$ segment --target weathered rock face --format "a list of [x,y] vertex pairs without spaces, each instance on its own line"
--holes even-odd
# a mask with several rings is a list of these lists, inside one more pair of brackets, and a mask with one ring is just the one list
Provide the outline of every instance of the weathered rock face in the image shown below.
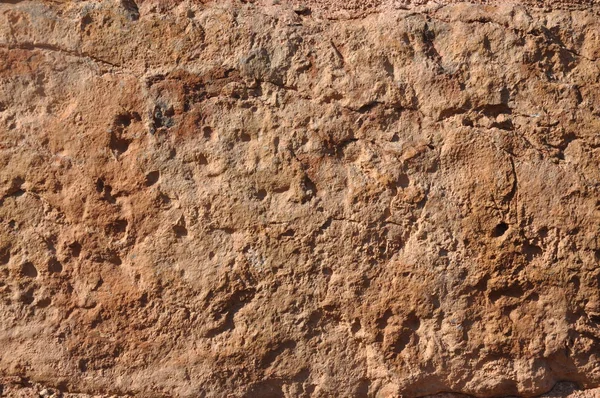
[[363,397],[413,397],[453,391],[485,397],[515,394],[529,396],[549,391],[559,381],[570,381],[585,389],[600,386],[600,8],[590,2],[550,2],[524,5],[415,2],[310,1],[301,6],[284,1],[209,3],[123,0],[70,2],[12,1],[0,4],[0,344],[0,377],[19,376],[63,391],[96,394],[129,394],[142,397]]

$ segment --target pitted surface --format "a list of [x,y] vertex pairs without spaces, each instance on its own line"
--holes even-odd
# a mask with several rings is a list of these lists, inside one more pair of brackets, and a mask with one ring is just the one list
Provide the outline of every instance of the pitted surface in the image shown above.
[[[364,397],[416,397],[439,393],[463,393],[482,397],[543,394],[562,381],[590,390],[600,385],[599,333],[600,311],[600,139],[599,98],[600,23],[593,3],[522,4],[319,2],[182,2],[122,0],[110,1],[0,3],[0,344],[0,385],[11,394],[85,394],[151,397]],[[561,384],[557,394],[585,397],[594,391],[575,392]]]

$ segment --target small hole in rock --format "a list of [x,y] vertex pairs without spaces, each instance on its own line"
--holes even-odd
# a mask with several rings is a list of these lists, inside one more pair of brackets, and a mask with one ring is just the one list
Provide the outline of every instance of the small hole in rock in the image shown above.
[[105,185],[104,188],[103,194],[101,198],[101,200],[104,200],[112,204],[116,203],[116,199],[112,194],[112,186],[110,185]]
[[202,130],[204,130],[203,131],[204,138],[208,138],[207,139],[211,137],[213,132],[212,128],[209,126],[204,126]]
[[37,301],[36,306],[40,308],[44,308],[48,307],[51,303],[51,299],[49,298],[44,298]]
[[118,137],[116,134],[112,133],[109,145],[110,149],[111,149],[117,154],[121,154],[127,151],[131,142],[132,141],[121,137]]
[[18,300],[27,305],[29,305],[33,303],[35,298],[34,299],[33,289],[30,289],[26,291],[21,293],[19,298],[20,299]]
[[376,320],[376,324],[378,329],[384,329],[388,324],[390,319],[393,315],[392,311],[390,309],[386,309],[386,310],[382,316]]
[[111,224],[109,228],[112,232],[116,234],[120,234],[125,233],[128,225],[127,221],[122,219],[118,219]]
[[533,292],[526,298],[530,301],[535,301],[533,302],[539,301],[539,295],[537,293]]
[[522,252],[525,256],[527,260],[527,261],[531,261],[535,258],[543,254],[543,250],[539,246],[529,243],[524,243],[522,247]]
[[138,6],[135,0],[121,0],[121,5],[123,6],[126,16],[132,21],[136,21],[140,18],[140,14]]
[[173,225],[173,230],[177,237],[184,237],[188,235],[187,227],[186,229],[185,226],[179,225],[175,225],[174,227]]
[[0,249],[0,265],[3,265],[8,263],[10,259],[11,255],[10,254],[10,249],[9,247],[5,247],[5,248]]
[[579,291],[581,284],[580,278],[576,276],[573,276],[569,281],[573,286],[574,291],[577,292]]
[[38,272],[36,268],[33,263],[28,261],[24,263],[21,267],[21,275],[27,277],[34,278],[38,276]]
[[299,15],[303,16],[307,16],[311,15],[311,9],[305,6],[301,5],[294,8],[294,12]]
[[97,178],[95,186],[96,186],[96,190],[98,193],[102,193],[104,189],[105,185],[103,180],[101,178]]
[[273,188],[273,192],[276,193],[281,194],[279,193],[284,193],[290,190],[290,186],[288,185],[284,185],[286,186],[282,186]]
[[472,120],[468,118],[463,118],[462,123],[463,126],[468,127],[473,127],[474,125]]
[[474,286],[474,290],[475,289],[479,291],[486,291],[487,289],[489,278],[489,276],[485,276],[479,280]]
[[166,205],[168,205],[171,201],[171,200],[168,196],[161,192],[158,196],[158,200],[159,200],[161,204]]
[[411,312],[404,321],[404,326],[414,331],[418,330],[420,327],[421,322],[414,312]]
[[75,257],[79,257],[82,247],[80,243],[76,241],[69,245],[69,248],[72,256]]
[[81,30],[85,30],[86,27],[93,22],[93,20],[90,15],[85,15],[81,20],[80,26]]
[[493,237],[500,237],[502,236],[508,231],[509,227],[505,222],[501,222],[494,228],[493,233]]
[[493,304],[494,303],[503,297],[512,298],[518,298],[523,296],[525,292],[521,286],[517,284],[501,288],[493,289],[489,292],[489,297]]
[[108,260],[110,263],[118,266],[122,264],[122,260],[120,256],[115,252],[113,251],[114,252],[110,252],[108,256]]
[[148,187],[153,185],[158,182],[160,176],[160,172],[158,171],[152,171],[147,174],[146,173],[145,181],[145,185],[148,186]]
[[120,114],[115,117],[114,121],[114,125],[118,127],[123,127],[125,128],[130,126],[132,121],[132,115],[126,114]]
[[255,197],[260,200],[264,200],[265,199],[267,195],[267,191],[263,189],[259,189],[255,194]]
[[409,186],[410,181],[408,176],[404,174],[401,174],[398,178],[397,182],[397,186],[403,188],[405,188]]
[[48,262],[48,271],[51,273],[57,273],[62,272],[63,268],[60,262],[55,258],[51,258]]
[[208,161],[205,155],[201,153],[200,153],[196,155],[196,162],[200,165],[208,165]]
[[249,142],[251,140],[251,136],[250,135],[246,133],[242,133],[240,136],[241,141],[245,142]]
[[361,324],[359,319],[355,319],[351,327],[351,332],[354,334],[361,330]]
[[142,294],[138,300],[140,306],[144,307],[148,304],[149,300],[148,299],[148,292],[147,294],[146,292]]

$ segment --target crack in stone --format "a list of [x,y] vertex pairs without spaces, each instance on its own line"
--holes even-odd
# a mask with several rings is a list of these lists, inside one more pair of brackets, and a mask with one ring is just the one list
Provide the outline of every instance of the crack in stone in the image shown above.
[[21,42],[23,43],[11,44],[0,43],[0,48],[4,48],[10,50],[18,49],[31,51],[36,50],[43,50],[61,53],[76,57],[87,59],[96,63],[102,64],[113,68],[124,69],[124,66],[113,63],[87,53],[83,53],[78,51],[65,49],[58,46],[46,43],[41,43]]

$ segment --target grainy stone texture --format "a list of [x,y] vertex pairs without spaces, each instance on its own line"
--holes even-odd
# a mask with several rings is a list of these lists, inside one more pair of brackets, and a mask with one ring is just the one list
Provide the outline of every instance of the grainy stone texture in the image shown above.
[[5,396],[24,396],[255,397],[413,397],[442,393],[462,393],[482,397],[543,394],[563,380],[549,396],[597,397],[600,381],[600,7],[592,1],[469,4],[459,2],[393,1],[221,2],[101,1],[0,1],[0,387]]

